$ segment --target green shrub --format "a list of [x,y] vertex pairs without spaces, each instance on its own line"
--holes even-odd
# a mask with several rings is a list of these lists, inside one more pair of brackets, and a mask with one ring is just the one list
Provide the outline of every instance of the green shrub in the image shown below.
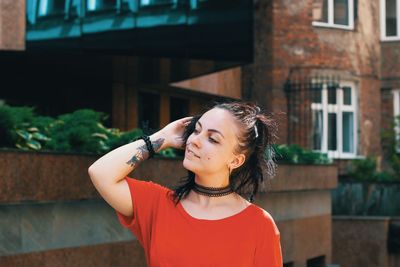
[[356,159],[351,161],[349,175],[354,179],[361,181],[373,180],[376,176],[376,162],[375,158],[371,157],[368,157],[364,159]]
[[44,149],[55,151],[69,152],[92,153],[100,154],[109,150],[108,142],[109,138],[117,134],[119,130],[111,129],[106,129],[101,123],[108,118],[103,112],[99,112],[89,109],[80,109],[68,114],[61,115],[49,126],[49,134],[52,138],[45,144]]
[[[43,143],[49,139],[44,132],[46,124],[49,124],[49,118],[43,117],[35,117],[34,107],[13,107],[6,105],[2,105],[0,108],[0,146],[11,147],[15,146],[21,149],[32,149],[37,150],[41,148]],[[34,126],[36,122],[38,127]]]
[[[56,118],[35,115],[34,107],[12,107],[4,104],[0,109],[0,147],[16,147],[23,150],[42,150],[77,153],[90,153],[101,154],[106,153],[116,148],[129,143],[139,136],[143,135],[143,129],[135,129],[126,132],[122,132],[118,129],[104,127],[103,122],[109,116],[103,113],[88,109],[81,109],[71,113],[61,115]],[[175,158],[181,156],[182,152],[172,148],[168,148],[156,153],[156,156],[161,157]]]
[[332,163],[332,160],[328,158],[326,154],[312,151],[304,149],[296,144],[288,145],[282,144],[280,145],[274,145],[273,148],[275,151],[275,157],[276,161],[281,162],[295,164],[328,164]]
[[364,159],[356,159],[351,161],[349,175],[352,178],[358,181],[375,182],[389,182],[396,181],[396,176],[392,173],[388,171],[377,171],[377,166],[375,157],[368,157]]
[[390,170],[389,168],[388,173],[392,176],[392,181],[400,181],[400,156],[397,150],[400,146],[400,135],[396,132],[395,128],[400,126],[400,116],[397,116],[387,129],[383,129],[381,132],[381,141],[384,159],[388,163]]

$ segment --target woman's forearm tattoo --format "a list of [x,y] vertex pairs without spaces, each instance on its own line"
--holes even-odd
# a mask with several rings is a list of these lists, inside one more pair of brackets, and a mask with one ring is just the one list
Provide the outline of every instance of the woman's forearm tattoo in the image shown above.
[[[135,167],[138,163],[144,160],[144,158],[148,156],[149,154],[146,144],[141,145],[143,146],[138,147],[136,152],[132,158],[127,162],[125,163],[131,165],[131,167]],[[152,142],[152,145],[155,152],[158,152],[164,142],[164,138],[160,138]]]

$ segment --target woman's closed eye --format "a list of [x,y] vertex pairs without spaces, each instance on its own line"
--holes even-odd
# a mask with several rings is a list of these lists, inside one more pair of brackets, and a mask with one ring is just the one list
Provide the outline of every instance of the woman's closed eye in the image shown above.
[[[217,143],[215,144],[220,143],[214,139],[215,138],[209,137],[209,141],[213,143]],[[199,132],[199,130],[195,129],[194,129],[193,133],[197,135]]]
[[210,142],[215,143],[220,143],[214,139],[210,137],[210,139],[209,137]]

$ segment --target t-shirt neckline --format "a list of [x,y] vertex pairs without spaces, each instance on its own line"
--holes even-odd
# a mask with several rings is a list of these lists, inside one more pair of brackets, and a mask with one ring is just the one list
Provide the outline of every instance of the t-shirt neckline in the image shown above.
[[219,219],[214,220],[212,219],[204,219],[196,218],[191,215],[186,211],[181,203],[181,201],[179,201],[178,204],[178,210],[182,213],[184,217],[188,218],[190,220],[198,222],[214,223],[232,220],[236,218],[244,215],[250,211],[250,209],[255,205],[252,203],[241,211],[237,213],[227,217]]

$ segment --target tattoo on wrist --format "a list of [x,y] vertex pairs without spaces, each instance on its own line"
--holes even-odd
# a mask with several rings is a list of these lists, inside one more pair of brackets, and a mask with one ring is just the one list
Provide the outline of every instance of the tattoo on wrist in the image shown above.
[[[137,148],[137,150],[134,156],[127,162],[125,163],[131,165],[131,167],[134,167],[139,163],[145,159],[145,157],[148,157],[149,153],[146,144],[143,145]],[[155,152],[158,152],[165,140],[164,138],[160,138],[152,142],[152,145]]]
[[144,157],[148,155],[149,153],[147,149],[146,144],[143,145],[137,148],[137,150],[134,156],[127,162],[125,163],[131,165],[131,167],[135,167],[139,162],[143,161]]
[[162,146],[163,142],[164,144],[165,139],[164,138],[160,138],[158,139],[153,142],[152,143],[153,148],[155,152],[158,152]]

